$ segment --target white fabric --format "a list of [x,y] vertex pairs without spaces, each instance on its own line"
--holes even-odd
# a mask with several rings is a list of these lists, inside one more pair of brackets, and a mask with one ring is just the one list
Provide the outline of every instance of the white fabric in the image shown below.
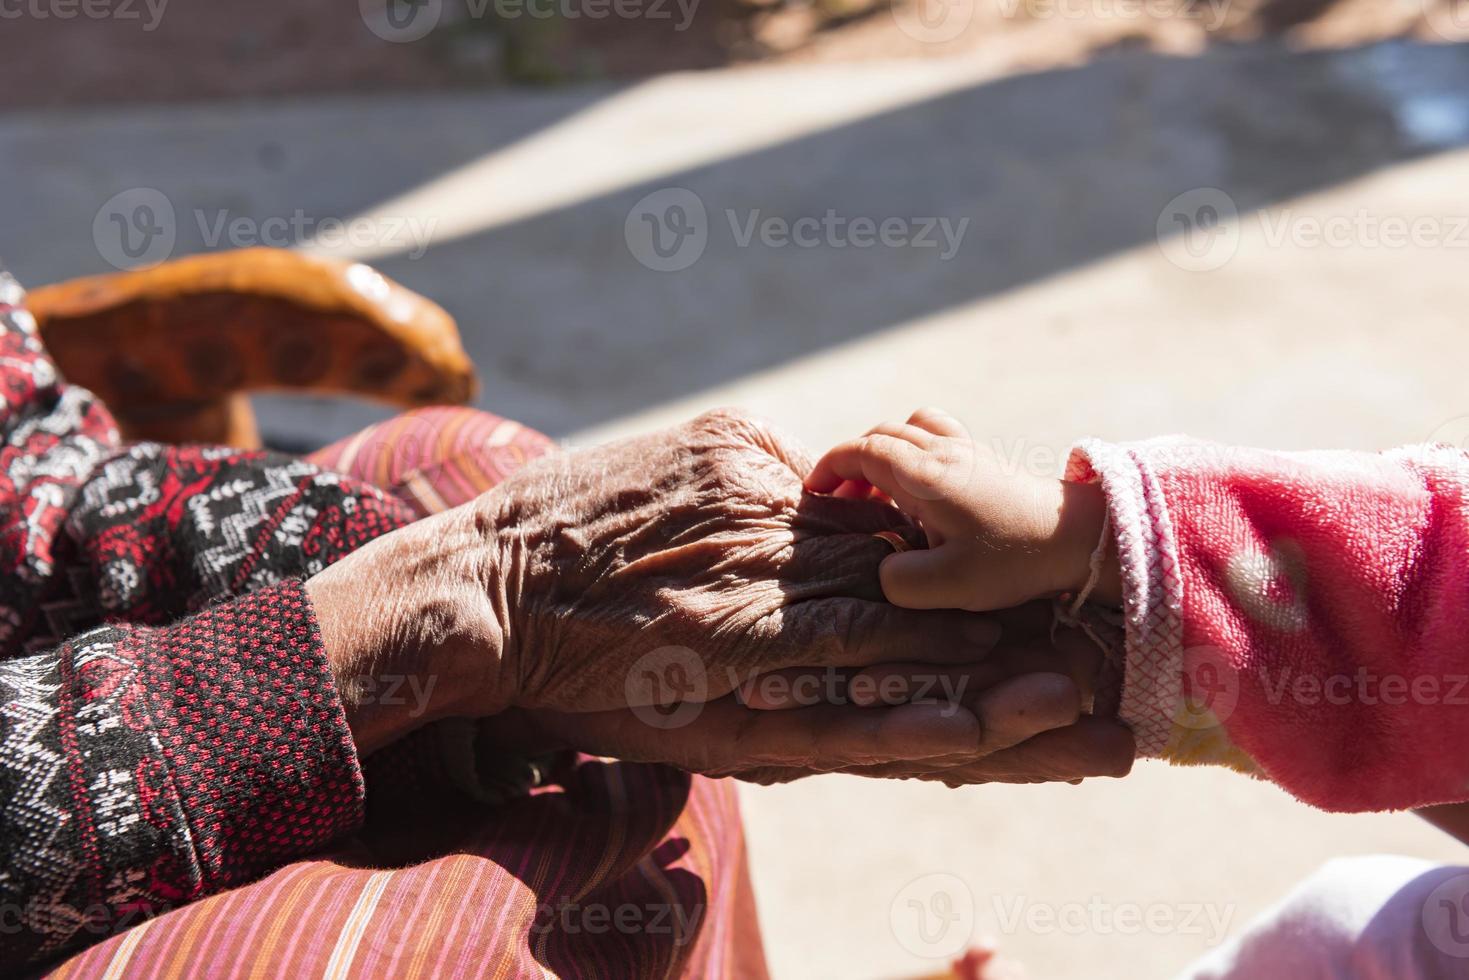
[[1411,857],[1378,855],[1333,859],[1250,925],[1246,932],[1188,967],[1177,980],[1431,980],[1469,977],[1469,867],[1439,865]]

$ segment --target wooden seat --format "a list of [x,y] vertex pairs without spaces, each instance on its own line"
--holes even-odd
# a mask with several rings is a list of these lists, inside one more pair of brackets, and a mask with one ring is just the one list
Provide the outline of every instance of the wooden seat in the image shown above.
[[364,265],[259,247],[182,258],[148,269],[78,279],[31,290],[27,303],[64,377],[95,392],[109,406],[127,438],[177,442],[208,442],[253,449],[261,444],[247,392],[277,390],[356,394],[403,407],[468,403],[475,391],[474,373],[453,319],[443,308]]

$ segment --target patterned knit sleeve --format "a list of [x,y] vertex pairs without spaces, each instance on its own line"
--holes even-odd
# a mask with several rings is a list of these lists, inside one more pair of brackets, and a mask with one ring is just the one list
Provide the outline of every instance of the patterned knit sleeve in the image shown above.
[[1069,479],[1101,482],[1107,497],[1125,604],[1125,671],[1119,716],[1133,728],[1140,753],[1186,764],[1219,763],[1269,779],[1310,804],[1341,811],[1400,809],[1469,799],[1469,563],[1469,453],[1447,446],[1416,446],[1381,454],[1338,452],[1281,453],[1172,438],[1127,445],[1084,442],[1072,456]]
[[404,521],[392,503],[293,460],[220,450],[121,445],[113,419],[92,394],[60,379],[14,281],[0,271],[0,975],[41,963],[180,904],[252,879],[320,847],[361,822],[364,791],[358,761],[311,607],[300,582],[310,571]]
[[216,605],[167,627],[105,626],[67,641],[57,648],[0,663],[0,913],[0,963],[33,963],[96,941],[109,933],[210,893],[244,882],[332,840],[360,821],[363,790],[355,753],[303,586],[292,580]]
[[23,306],[24,294],[18,283],[0,267],[0,573],[0,657],[19,651],[32,627],[38,596],[57,569],[57,552],[70,506],[83,482],[119,443],[118,431],[110,414],[88,390],[64,384],[42,343],[34,320]]

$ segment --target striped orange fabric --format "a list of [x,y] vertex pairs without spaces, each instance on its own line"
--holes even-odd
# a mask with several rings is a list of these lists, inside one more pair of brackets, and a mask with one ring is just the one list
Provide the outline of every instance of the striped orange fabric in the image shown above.
[[440,407],[407,412],[311,454],[312,463],[356,477],[399,496],[423,516],[461,504],[500,482],[524,463],[555,448],[553,441],[539,432],[489,413],[464,408]]
[[[564,977],[766,977],[734,786],[665,767],[566,755],[536,790],[491,807],[445,791],[425,765],[384,790],[378,756],[366,761],[370,817],[363,831],[331,854],[289,865],[257,883],[181,907],[105,940],[56,967],[56,977],[360,977],[405,976]],[[506,420],[468,409],[428,409],[391,420],[321,451],[312,460],[375,483],[427,514],[465,501],[552,447],[550,439]],[[432,727],[415,743],[434,744]]]
[[55,977],[165,976],[370,978],[387,976],[763,977],[765,973],[733,786],[660,767],[581,758],[560,781],[478,817],[478,826],[449,854],[398,869],[362,866],[361,843],[338,854],[290,865],[258,883],[180,908],[98,944],[57,968]]

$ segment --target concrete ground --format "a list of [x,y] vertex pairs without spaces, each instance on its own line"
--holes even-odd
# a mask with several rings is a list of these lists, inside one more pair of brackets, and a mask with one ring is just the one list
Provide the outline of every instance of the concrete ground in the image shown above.
[[[374,218],[369,234],[350,248],[454,312],[484,379],[483,405],[579,443],[673,422],[716,404],[739,404],[774,417],[816,448],[929,402],[946,406],[1018,464],[1052,472],[1077,436],[1128,438],[1175,431],[1270,447],[1371,447],[1469,436],[1463,279],[1469,252],[1469,51],[1400,43],[1307,55],[1271,45],[1222,48],[1189,60],[1123,52],[1080,68],[1001,79],[981,60],[753,69],[662,78],[632,87],[374,101],[329,101],[0,118],[0,253],[24,282],[106,270],[140,201],[167,202],[133,229],[171,227],[175,254],[239,241],[272,217],[321,231],[322,219]],[[922,955],[965,935],[993,935],[1038,978],[1168,977],[1332,855],[1386,851],[1459,861],[1463,848],[1406,815],[1322,815],[1241,776],[1144,764],[1122,782],[959,789],[834,777],[745,791],[752,858],[771,963],[778,977],[901,977],[938,968]],[[265,430],[281,445],[320,444],[384,413],[368,405],[263,399]],[[958,917],[925,934],[912,914],[939,891]],[[862,244],[854,219],[889,227],[888,243]],[[771,218],[808,221],[801,241],[785,241]],[[946,219],[956,244],[923,230]]]

